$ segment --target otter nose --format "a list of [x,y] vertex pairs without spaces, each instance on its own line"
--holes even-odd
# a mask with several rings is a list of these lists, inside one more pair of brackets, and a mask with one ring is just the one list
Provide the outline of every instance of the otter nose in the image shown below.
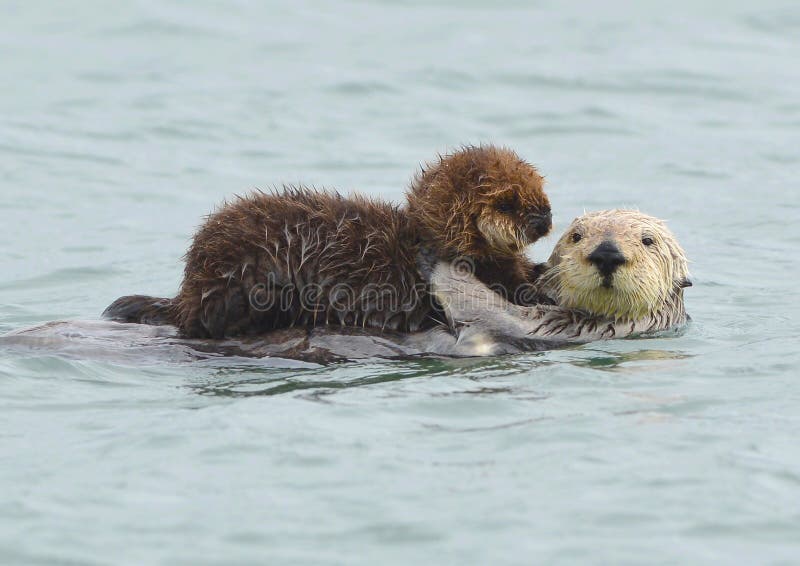
[[607,277],[614,273],[619,266],[626,263],[626,259],[617,246],[612,242],[608,241],[604,241],[588,256],[588,260],[596,266],[598,270],[602,275]]
[[529,229],[533,231],[538,236],[543,236],[547,234],[552,227],[552,215],[550,211],[539,214],[533,214],[528,216],[528,221]]

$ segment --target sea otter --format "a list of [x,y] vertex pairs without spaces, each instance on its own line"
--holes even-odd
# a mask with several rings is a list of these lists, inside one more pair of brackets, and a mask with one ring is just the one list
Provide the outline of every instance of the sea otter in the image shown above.
[[[518,306],[491,292],[470,273],[449,263],[439,261],[429,274],[430,289],[442,306],[457,337],[454,344],[441,348],[452,355],[483,355],[552,348],[557,346],[651,333],[680,327],[689,320],[684,304],[683,289],[691,285],[686,254],[663,221],[638,211],[617,209],[588,213],[575,219],[558,241],[546,265],[546,270],[537,283],[541,292],[553,299],[555,305]],[[423,266],[432,264],[423,258]]]
[[222,340],[188,339],[180,336],[174,327],[104,322],[57,322],[22,330],[0,337],[0,346],[63,351],[67,355],[146,363],[181,361],[226,355],[291,359],[317,363],[374,358],[403,358],[428,355],[461,357],[493,355],[550,349],[597,340],[625,337],[679,328],[689,319],[684,307],[683,290],[690,285],[686,255],[662,221],[635,211],[615,210],[585,214],[574,221],[557,243],[548,263],[550,268],[541,281],[542,290],[562,304],[517,307],[489,289],[471,273],[461,269],[465,264],[440,261],[433,254],[421,254],[418,263],[451,324],[413,333],[346,327],[297,327],[275,330],[256,336]]
[[549,296],[561,307],[578,309],[618,321],[639,321],[650,320],[653,331],[684,322],[685,316],[682,289],[691,285],[685,253],[663,221],[635,210],[616,209],[587,213],[575,219],[558,241],[548,261],[546,275],[537,282],[543,293]]
[[417,270],[416,257],[421,248],[432,250],[438,260],[451,261],[462,256],[470,261],[479,280],[519,302],[524,287],[537,276],[537,267],[524,257],[523,249],[548,233],[552,225],[550,206],[538,171],[511,150],[492,146],[471,146],[441,157],[423,168],[410,187],[405,208],[360,196],[346,198],[336,193],[291,186],[274,193],[257,192],[237,199],[211,215],[195,235],[187,255],[184,276],[178,296],[172,299],[137,296],[119,298],[103,314],[116,321],[176,325],[185,336],[218,338],[258,333],[277,328],[334,324],[413,332],[436,324],[436,309]]

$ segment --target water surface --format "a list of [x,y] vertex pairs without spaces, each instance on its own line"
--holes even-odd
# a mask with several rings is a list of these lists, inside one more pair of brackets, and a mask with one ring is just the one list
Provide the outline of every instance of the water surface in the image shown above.
[[[608,4],[601,10],[570,2],[264,2],[166,1],[54,3],[12,0],[0,3],[0,329],[4,332],[55,319],[93,319],[121,293],[172,295],[181,279],[181,256],[202,216],[232,194],[292,182],[361,191],[398,202],[419,163],[464,142],[509,144],[546,174],[558,233],[581,211],[630,205],[668,220],[693,262],[687,305],[696,322],[680,337],[598,343],[563,351],[477,360],[358,363],[323,367],[266,367],[257,360],[219,359],[193,363],[133,363],[67,358],[42,352],[0,352],[0,560],[3,564],[460,563],[721,563],[792,563],[800,554],[800,389],[798,228],[800,163],[800,9],[792,2],[679,2],[666,6]],[[532,247],[532,256],[544,260],[555,241],[553,237]]]

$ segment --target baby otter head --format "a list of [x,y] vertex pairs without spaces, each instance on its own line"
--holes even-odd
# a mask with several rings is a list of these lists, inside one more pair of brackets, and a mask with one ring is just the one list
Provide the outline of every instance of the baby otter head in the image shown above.
[[637,320],[672,307],[683,305],[683,288],[691,285],[685,253],[662,220],[631,210],[607,210],[589,213],[575,219],[557,243],[548,263],[551,267],[543,277],[542,285],[562,306],[581,309],[618,320]]
[[527,163],[511,150],[488,145],[484,146],[469,146],[440,158],[437,162],[426,165],[413,182],[408,195],[409,213],[421,227],[424,236],[444,257],[467,256],[479,259],[516,256],[527,246],[548,233],[553,225],[549,201],[543,189],[544,180],[533,166]]

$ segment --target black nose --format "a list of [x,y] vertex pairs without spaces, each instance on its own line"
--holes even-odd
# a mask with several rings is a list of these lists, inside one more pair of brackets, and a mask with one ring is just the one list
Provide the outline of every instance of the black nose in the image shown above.
[[543,213],[528,216],[528,221],[529,229],[533,231],[536,236],[544,236],[552,229],[552,216],[550,211]]
[[626,262],[626,258],[615,244],[609,241],[604,241],[588,256],[588,260],[595,265],[600,273],[604,276],[609,276],[615,272],[618,267]]

